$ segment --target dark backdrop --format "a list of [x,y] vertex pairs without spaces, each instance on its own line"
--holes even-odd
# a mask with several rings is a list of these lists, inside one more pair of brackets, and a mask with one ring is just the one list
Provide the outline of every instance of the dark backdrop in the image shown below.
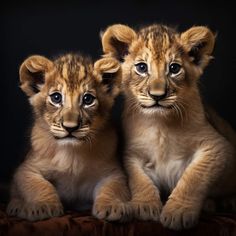
[[99,35],[100,29],[105,29],[109,24],[122,23],[134,26],[157,22],[175,26],[179,26],[179,30],[184,30],[193,25],[207,25],[214,31],[218,33],[216,45],[214,52],[215,59],[210,64],[202,78],[201,87],[205,98],[236,129],[235,102],[235,79],[235,58],[236,52],[235,48],[234,25],[235,14],[233,5],[225,1],[190,1],[150,1],[146,0],[132,1],[102,1],[92,2],[87,0],[82,2],[69,1],[65,3],[51,2],[44,2],[38,3],[34,2],[6,3],[1,2],[0,10],[1,80],[1,131],[0,182],[8,182],[15,168],[22,160],[27,148],[27,143],[29,136],[29,128],[31,124],[31,114],[27,99],[18,87],[18,70],[21,63],[28,55],[39,54],[47,56],[54,56],[63,52],[78,51],[92,55],[95,59],[101,55],[101,49]]

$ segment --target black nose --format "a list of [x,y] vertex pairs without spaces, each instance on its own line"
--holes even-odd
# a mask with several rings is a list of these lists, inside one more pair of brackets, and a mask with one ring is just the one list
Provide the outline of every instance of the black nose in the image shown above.
[[80,125],[74,126],[75,127],[70,127],[64,126],[62,123],[62,127],[69,133],[71,133],[78,129]]
[[154,94],[149,91],[148,93],[151,98],[156,101],[159,101],[165,98],[167,94],[166,91],[162,94],[160,95]]

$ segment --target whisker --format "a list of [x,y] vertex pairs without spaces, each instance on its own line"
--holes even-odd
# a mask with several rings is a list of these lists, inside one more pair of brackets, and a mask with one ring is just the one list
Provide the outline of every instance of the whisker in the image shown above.
[[53,131],[60,131],[64,132],[64,130],[62,129],[56,128],[52,128]]
[[176,109],[178,112],[181,123],[183,126],[184,120],[184,119],[183,115],[182,110],[177,103],[175,105]]
[[188,120],[188,114],[187,110],[189,105],[188,103],[181,100],[179,101],[178,102],[179,105],[182,109],[183,114],[184,113],[185,120]]

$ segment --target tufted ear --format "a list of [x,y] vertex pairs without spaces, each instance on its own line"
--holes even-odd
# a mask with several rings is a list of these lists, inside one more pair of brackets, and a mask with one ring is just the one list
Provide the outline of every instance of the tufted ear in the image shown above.
[[116,24],[107,28],[104,33],[101,33],[101,35],[103,51],[105,54],[109,54],[119,60],[119,61],[123,61],[124,55],[128,54],[128,50],[129,46],[133,40],[137,37],[137,35],[134,30],[129,27],[125,25],[120,24]]
[[211,30],[206,27],[202,26],[197,26],[189,29],[183,33],[182,33],[180,37],[181,43],[186,51],[187,51],[190,57],[192,57],[193,62],[201,68],[204,69],[207,65],[212,58],[211,54],[214,48],[215,39],[215,35],[211,32]]
[[120,91],[121,81],[121,68],[120,64],[117,60],[113,58],[107,57],[108,58],[103,58],[95,62],[94,67],[95,71],[99,76],[97,77],[99,82],[100,83],[105,86],[107,93],[114,96],[114,97],[118,95]]
[[53,62],[46,58],[42,56],[35,55],[27,58],[22,64],[19,71],[21,88],[26,94],[28,96],[32,96],[40,91],[40,89],[44,83],[45,81],[45,73],[50,70],[53,66]]

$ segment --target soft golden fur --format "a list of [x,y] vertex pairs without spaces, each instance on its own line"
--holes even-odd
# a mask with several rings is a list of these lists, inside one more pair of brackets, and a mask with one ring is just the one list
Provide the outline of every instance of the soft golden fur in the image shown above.
[[31,140],[31,149],[26,159],[17,170],[14,176],[11,199],[7,210],[8,214],[34,221],[63,214],[63,203],[77,209],[83,209],[93,204],[93,215],[100,219],[115,220],[124,220],[128,213],[125,203],[128,199],[129,195],[126,179],[117,161],[116,150],[117,137],[113,128],[109,121],[110,111],[120,86],[120,65],[115,59],[101,59],[93,64],[90,59],[79,55],[67,54],[53,61],[41,56],[31,56],[24,61],[20,68],[20,80],[22,90],[28,95],[35,114],[35,121],[32,129]]
[[[206,199],[224,199],[226,204],[233,204],[235,209],[236,175],[236,157],[235,153],[236,141],[236,135],[228,124],[210,110],[206,112],[201,100],[198,87],[198,80],[211,57],[216,36],[206,27],[200,26],[193,27],[182,33],[178,33],[174,29],[161,25],[152,25],[136,31],[125,25],[114,25],[107,28],[102,35],[102,45],[106,58],[113,57],[122,62],[124,92],[126,97],[123,121],[126,140],[126,154],[124,158],[125,167],[129,176],[129,185],[132,196],[131,205],[136,218],[146,220],[160,220],[164,226],[173,229],[189,228],[196,224],[204,204],[212,210],[212,202]],[[168,195],[168,199],[162,208],[161,195]]]

